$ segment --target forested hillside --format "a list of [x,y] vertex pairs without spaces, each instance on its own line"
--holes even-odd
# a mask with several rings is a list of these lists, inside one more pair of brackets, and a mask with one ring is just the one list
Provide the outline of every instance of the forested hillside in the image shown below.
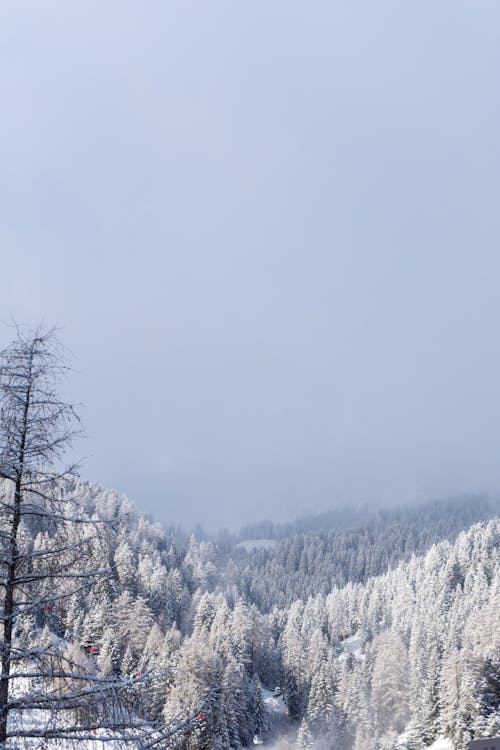
[[74,465],[61,469],[61,460],[80,430],[74,407],[59,400],[55,386],[65,367],[53,331],[29,336],[21,335],[2,356],[0,428],[0,561],[3,596],[0,691],[0,747],[53,746],[53,742],[130,745],[146,750],[156,747],[202,750],[230,750],[273,738],[303,748],[319,745],[356,750],[404,747],[417,750],[444,734],[461,750],[471,737],[497,732],[500,690],[499,575],[500,525],[493,502],[474,497],[369,514],[364,524],[355,508],[329,517],[339,528],[317,532],[313,518],[273,531],[277,539],[243,540],[225,535],[223,544],[167,532],[137,513],[125,498],[79,479]]
[[[320,534],[297,534],[269,551],[219,553],[216,544],[191,538],[186,543],[137,514],[129,502],[113,492],[75,479],[64,487],[66,513],[100,522],[98,534],[88,534],[87,554],[100,574],[64,597],[68,584],[64,577],[50,582],[53,605],[35,606],[16,622],[16,640],[34,653],[46,643],[73,655],[73,660],[101,677],[132,681],[119,698],[132,723],[139,717],[148,721],[177,720],[198,711],[193,723],[166,742],[170,747],[227,749],[250,745],[255,734],[265,737],[268,723],[262,689],[281,686],[290,716],[293,746],[312,747],[314,742],[327,741],[326,747],[354,748],[403,746],[416,749],[430,744],[439,734],[449,736],[460,750],[470,737],[499,732],[500,664],[500,574],[499,570],[500,522],[492,519],[458,531],[492,508],[475,498],[385,514],[363,528]],[[60,543],[34,519],[23,528],[22,545],[35,553]],[[69,550],[66,561],[73,574],[85,566]],[[71,551],[71,535],[76,527],[67,525],[64,545]]]
[[[350,581],[361,582],[387,571],[402,560],[409,560],[412,555],[424,553],[432,544],[442,540],[453,541],[460,532],[476,522],[499,515],[500,505],[499,500],[477,496],[443,500],[419,505],[369,512],[363,524],[359,518],[363,515],[354,509],[346,509],[344,518],[339,511],[326,515],[307,519],[283,526],[268,524],[247,528],[246,533],[253,536],[265,531],[278,538],[288,529],[291,533],[276,546],[256,549],[249,554],[239,546],[233,548],[224,578],[237,587],[240,594],[264,611],[268,611],[274,606],[287,607],[297,598],[306,598],[320,593],[327,594],[334,586],[341,587]],[[319,523],[328,530],[312,531]],[[306,532],[296,533],[301,526],[305,526]],[[329,528],[333,522],[337,528]]]

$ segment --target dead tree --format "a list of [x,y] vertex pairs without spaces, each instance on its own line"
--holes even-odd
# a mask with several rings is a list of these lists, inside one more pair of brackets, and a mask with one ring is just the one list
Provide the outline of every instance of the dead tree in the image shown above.
[[[0,621],[3,631],[0,653],[2,671],[0,677],[0,748],[7,748],[8,740],[32,737],[70,741],[96,739],[121,742],[134,742],[137,747],[153,747],[174,733],[189,727],[191,716],[170,724],[145,722],[138,716],[122,714],[119,692],[133,683],[154,679],[154,675],[142,675],[139,680],[104,678],[56,639],[33,647],[23,639],[23,625],[41,611],[49,611],[62,599],[90,586],[97,576],[108,575],[110,571],[92,569],[87,554],[91,539],[100,533],[99,525],[107,522],[85,518],[75,506],[69,513],[66,487],[76,472],[76,466],[62,467],[63,457],[81,431],[78,417],[73,406],[61,400],[56,390],[67,369],[63,351],[53,331],[18,332],[15,340],[0,356],[0,600],[3,605]],[[38,725],[23,722],[23,715],[31,715],[36,709],[51,720]],[[40,530],[52,543],[34,551],[30,540]]]

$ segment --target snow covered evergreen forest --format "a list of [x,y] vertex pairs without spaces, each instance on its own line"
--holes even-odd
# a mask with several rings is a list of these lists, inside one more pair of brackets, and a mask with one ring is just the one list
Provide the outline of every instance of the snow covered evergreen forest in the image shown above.
[[[173,736],[169,746],[191,748],[238,748],[252,743],[253,737],[268,730],[262,689],[280,686],[299,739],[287,740],[291,747],[313,747],[315,739],[327,740],[326,747],[425,747],[444,734],[460,749],[471,738],[500,732],[500,575],[499,571],[500,521],[496,518],[469,523],[488,514],[489,503],[478,498],[437,504],[382,514],[374,524],[338,532],[296,534],[270,549],[247,552],[226,540],[222,551],[214,542],[180,538],[136,513],[128,499],[78,479],[65,489],[69,504],[85,519],[115,519],[88,543],[93,565],[112,572],[52,606],[41,608],[17,622],[17,637],[34,649],[50,642],[58,644],[103,677],[127,678],[148,675],[128,688],[124,699],[131,715],[155,721],[191,715],[206,698],[205,706],[189,731]],[[22,542],[34,552],[53,545],[49,533],[24,529]],[[68,584],[63,578],[55,585],[64,591]],[[68,563],[76,564],[68,552]]]
[[227,750],[259,743],[282,748],[402,749],[417,750],[447,737],[457,750],[464,750],[471,738],[500,734],[500,520],[496,501],[471,497],[368,513],[348,510],[310,519],[287,525],[257,524],[237,535],[185,536],[177,529],[165,529],[137,512],[129,501],[113,491],[79,479],[73,470],[57,471],[55,459],[74,433],[68,428],[73,416],[51,390],[54,361],[49,337],[20,340],[3,365],[1,520],[3,615],[2,672],[0,690],[3,743],[7,748],[62,747],[158,747],[187,750]]

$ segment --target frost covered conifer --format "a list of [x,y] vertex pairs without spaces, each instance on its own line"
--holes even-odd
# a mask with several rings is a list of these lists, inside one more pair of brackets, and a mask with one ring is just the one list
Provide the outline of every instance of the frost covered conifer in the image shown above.
[[312,736],[307,719],[304,718],[301,722],[299,728],[297,736],[297,745],[300,750],[311,750],[313,747],[313,740]]
[[268,723],[266,708],[264,701],[261,682],[257,674],[255,674],[253,678],[253,705],[254,727],[254,733],[257,735],[262,735],[267,731]]

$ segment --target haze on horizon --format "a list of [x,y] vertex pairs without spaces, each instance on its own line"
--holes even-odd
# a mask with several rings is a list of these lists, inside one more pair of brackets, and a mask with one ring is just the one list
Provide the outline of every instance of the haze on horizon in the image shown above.
[[[4,2],[0,9],[0,229],[2,280],[0,319],[36,325],[40,320],[63,326],[62,340],[75,354],[76,372],[68,383],[68,396],[80,403],[88,437],[77,453],[88,456],[82,475],[128,495],[140,509],[167,523],[233,525],[264,517],[287,518],[346,502],[392,501],[500,488],[499,116],[500,8],[495,2],[348,3],[276,1],[263,3],[119,2]],[[11,330],[0,327],[0,348],[9,343]]]

